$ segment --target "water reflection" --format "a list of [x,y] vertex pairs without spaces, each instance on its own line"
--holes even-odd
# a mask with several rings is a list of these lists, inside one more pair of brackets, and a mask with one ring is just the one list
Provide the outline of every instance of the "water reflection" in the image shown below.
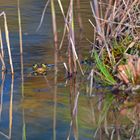
[[[6,131],[5,133],[5,129],[1,130],[0,133],[1,135],[8,139],[11,139],[12,132],[12,128],[13,118],[12,120],[13,116],[13,95],[14,81],[14,76],[11,76],[10,92],[10,97],[8,97],[9,99],[8,103],[9,101],[9,106],[10,107],[6,108],[6,111],[8,108],[9,112],[8,118],[6,118],[7,119],[9,119],[9,123],[8,124],[6,123],[5,125],[9,125],[9,127]],[[5,109],[4,111],[5,107],[2,107],[6,104],[3,105],[3,99],[5,95],[3,95],[3,91],[5,80],[5,75],[6,74],[2,73],[2,78],[1,93],[1,112],[0,116],[1,114],[1,119],[0,123],[2,123],[7,120],[5,120],[6,115],[5,117],[4,115],[4,118],[2,118],[2,113],[5,113]]]
[[[71,118],[69,132],[67,139],[69,140],[70,138],[74,136],[74,139],[77,140],[78,138],[78,122],[77,118],[78,104],[78,100],[80,92],[77,90],[79,89],[78,84],[76,81],[77,81],[76,76],[75,74],[74,76],[71,80],[70,78],[70,96],[69,100],[70,100],[69,102],[70,104]],[[72,134],[73,132],[73,136]]]

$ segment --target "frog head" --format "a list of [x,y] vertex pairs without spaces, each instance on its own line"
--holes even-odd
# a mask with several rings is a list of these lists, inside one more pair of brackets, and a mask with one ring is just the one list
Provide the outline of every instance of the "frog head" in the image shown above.
[[47,64],[35,64],[32,66],[33,72],[33,74],[36,75],[42,75],[46,74],[47,68]]

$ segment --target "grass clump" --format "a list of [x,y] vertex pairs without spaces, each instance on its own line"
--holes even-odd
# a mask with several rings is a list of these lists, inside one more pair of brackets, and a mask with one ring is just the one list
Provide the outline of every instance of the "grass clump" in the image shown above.
[[112,85],[116,84],[116,82],[112,75],[111,75],[109,71],[106,67],[106,65],[102,62],[103,61],[99,59],[101,58],[99,58],[97,53],[96,50],[94,54],[97,67],[100,71],[102,74],[102,78],[105,79],[105,82],[106,80],[109,85],[111,84]]

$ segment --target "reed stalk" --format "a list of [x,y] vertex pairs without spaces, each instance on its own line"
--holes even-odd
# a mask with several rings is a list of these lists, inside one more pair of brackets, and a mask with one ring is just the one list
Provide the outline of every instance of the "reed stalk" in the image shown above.
[[21,18],[20,5],[20,0],[17,1],[18,5],[18,22],[19,28],[19,32],[20,46],[20,53],[22,56],[23,52],[23,48],[22,37],[22,31],[21,22]]
[[73,8],[73,0],[70,0],[70,4],[69,19],[69,40],[71,45],[72,51],[73,55],[72,53],[73,57],[73,63],[74,69],[73,67],[73,72],[77,72],[77,67],[76,62],[77,58],[76,54],[77,56],[75,49],[75,39],[74,26],[74,22],[73,11],[74,13]]
[[[54,43],[58,42],[57,29],[56,20],[56,16],[55,9],[54,0],[51,0],[51,8],[52,18],[53,28],[54,42]],[[56,47],[56,49],[57,49],[57,48]]]
[[5,71],[6,69],[5,63],[1,53],[0,54],[0,59],[2,63],[2,71]]
[[18,18],[19,32],[19,37],[20,51],[20,55],[21,69],[21,80],[22,94],[23,99],[24,97],[24,73],[23,68],[24,70],[23,59],[23,46],[22,35],[22,31],[21,18],[20,5],[20,0],[17,1],[18,9]]
[[61,49],[63,44],[66,33],[66,31],[69,32],[68,21],[68,19],[70,7],[68,9],[67,14],[65,17],[64,10],[62,4],[60,0],[58,0],[58,3],[61,10],[62,15],[63,15],[65,25],[64,23],[64,29],[62,37],[61,42],[59,46],[59,49]]
[[[23,48],[22,33],[21,19],[20,4],[20,0],[18,0],[18,5],[17,3],[18,7],[18,17],[19,31],[19,38],[20,50],[20,54],[21,68],[21,81],[22,95],[23,100],[24,98],[24,73],[23,68],[24,70],[23,61]],[[26,129],[25,116],[25,112],[23,108],[22,114],[23,112],[23,117],[22,124],[23,122],[22,135],[22,140],[26,140]]]
[[57,66],[58,60],[58,43],[57,45],[58,41],[57,28],[56,18],[55,7],[54,0],[51,0],[51,9],[52,17],[53,29],[54,43],[54,60],[55,66],[54,77],[55,75],[54,80],[54,86],[55,84],[54,91],[54,104],[53,119],[53,140],[56,140],[56,115],[57,101],[57,76],[58,70]]
[[0,59],[2,63],[2,71],[5,71],[6,69],[5,61],[4,60],[4,56],[3,43],[1,30],[0,28],[0,42],[1,48]]
[[3,44],[2,33],[0,28],[0,38],[1,50],[2,57],[4,58],[4,53]]
[[75,40],[74,25],[74,20],[73,11],[74,13],[73,6],[73,0],[71,0],[69,6],[66,16],[65,15],[62,3],[61,4],[61,0],[58,0],[58,3],[65,22],[63,34],[59,48],[60,50],[62,47],[63,43],[66,32],[67,30],[68,34],[68,38],[69,42],[68,49],[68,55],[69,71],[69,72],[71,76],[73,72],[77,72],[77,62],[78,64],[80,69],[83,75],[84,75],[84,73],[80,64],[80,63],[75,47]]
[[11,73],[14,74],[13,62],[12,61],[11,49],[9,36],[9,32],[8,28],[7,19],[5,12],[3,11],[4,12],[0,13],[0,16],[3,16],[4,20],[4,25],[5,31],[6,41],[8,49],[9,58],[11,70]]

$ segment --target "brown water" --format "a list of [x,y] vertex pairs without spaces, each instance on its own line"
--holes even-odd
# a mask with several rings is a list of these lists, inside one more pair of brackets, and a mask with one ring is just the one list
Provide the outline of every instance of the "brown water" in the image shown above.
[[[129,98],[122,96],[122,93],[115,95],[113,93],[109,94],[111,88],[107,87],[103,88],[98,85],[97,88],[92,90],[92,96],[89,96],[89,80],[87,80],[87,75],[82,77],[80,73],[75,77],[69,80],[65,78],[65,69],[62,63],[67,61],[67,55],[66,51],[67,45],[67,38],[65,41],[61,52],[58,58],[58,74],[56,79],[54,68],[50,68],[47,73],[47,76],[34,76],[30,74],[32,70],[32,64],[37,63],[45,63],[54,64],[54,56],[52,26],[51,20],[50,7],[47,9],[42,26],[38,32],[35,32],[39,23],[46,0],[39,1],[33,0],[21,0],[22,30],[23,28],[24,72],[24,82],[21,76],[21,70],[19,50],[18,24],[17,17],[17,5],[16,0],[0,0],[0,11],[6,11],[8,21],[11,43],[13,60],[14,64],[15,74],[13,80],[9,72],[9,64],[6,45],[5,46],[5,60],[8,68],[8,72],[3,80],[1,80],[0,132],[0,140],[4,140],[8,139],[15,140],[64,140],[68,139],[73,140],[109,140],[107,139],[117,140],[140,139],[139,123],[140,113],[139,96],[135,95]],[[82,0],[80,12],[77,8],[75,14],[79,12],[82,20],[83,32],[80,32],[78,17],[75,16],[76,45],[79,58],[82,60],[89,52],[91,48],[91,44],[87,40],[93,41],[93,29],[88,20],[92,18],[89,1]],[[57,17],[59,41],[63,32],[63,19],[59,9],[57,6]],[[65,9],[67,9],[67,3],[64,3]],[[1,17],[1,28],[3,23]],[[2,29],[4,39],[4,30]]]

